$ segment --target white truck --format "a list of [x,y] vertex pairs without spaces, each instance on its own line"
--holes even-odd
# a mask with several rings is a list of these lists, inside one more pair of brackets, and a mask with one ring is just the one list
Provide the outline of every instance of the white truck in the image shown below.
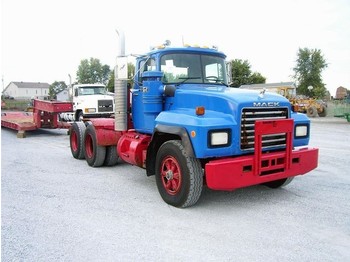
[[62,113],[58,116],[62,119],[60,120],[69,121],[80,121],[84,118],[110,117],[114,112],[114,99],[113,95],[109,94],[106,89],[106,86],[102,84],[78,84],[74,85],[70,94],[72,98],[73,106],[73,112]]

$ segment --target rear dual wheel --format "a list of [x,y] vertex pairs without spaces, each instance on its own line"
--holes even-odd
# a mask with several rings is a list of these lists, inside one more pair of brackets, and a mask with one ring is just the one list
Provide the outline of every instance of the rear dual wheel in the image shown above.
[[84,136],[86,128],[85,124],[82,122],[74,122],[70,128],[70,144],[71,152],[74,158],[79,159],[83,159],[85,158],[84,153]]
[[103,166],[112,166],[116,165],[119,159],[119,157],[117,151],[117,146],[115,145],[111,145],[113,146],[107,146],[106,149],[106,154]]
[[117,153],[117,149],[116,145],[108,146],[101,146],[97,144],[96,131],[94,125],[88,125],[85,132],[84,151],[85,158],[88,164],[93,167],[108,166],[112,166],[117,164],[119,157]]
[[88,125],[85,132],[85,140],[84,144],[85,158],[89,166],[96,167],[102,166],[104,163],[105,158],[106,154],[106,147],[104,146],[99,146],[97,143],[96,133],[95,128],[93,125]]

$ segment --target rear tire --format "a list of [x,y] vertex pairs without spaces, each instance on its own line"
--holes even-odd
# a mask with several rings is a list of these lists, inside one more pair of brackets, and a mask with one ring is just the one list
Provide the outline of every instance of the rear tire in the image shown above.
[[288,178],[277,180],[269,182],[263,183],[263,185],[267,186],[267,187],[275,189],[281,187],[283,187],[289,184],[294,178],[295,177],[288,177]]
[[117,151],[117,146],[115,145],[110,146],[106,147],[106,154],[104,162],[105,167],[106,166],[112,166],[116,165],[119,159],[119,157]]
[[70,128],[69,134],[70,136],[70,146],[71,152],[74,158],[79,159],[83,159],[85,158],[84,153],[84,135],[86,128],[85,124],[82,122],[74,122]]
[[159,193],[165,202],[176,207],[187,207],[195,204],[200,197],[203,185],[203,173],[200,162],[198,159],[187,156],[181,141],[175,140],[171,140],[164,143],[160,148],[157,154],[156,161],[156,181]]
[[95,128],[93,125],[89,125],[86,127],[84,145],[85,158],[89,166],[96,167],[102,166],[104,162],[106,154],[106,147],[97,145],[97,141]]

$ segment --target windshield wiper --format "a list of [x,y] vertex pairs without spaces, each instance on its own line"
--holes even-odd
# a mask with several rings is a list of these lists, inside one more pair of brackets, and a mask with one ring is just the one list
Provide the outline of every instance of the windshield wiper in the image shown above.
[[196,79],[201,79],[201,77],[181,77],[178,79],[184,80],[175,84],[178,85],[185,83],[187,80]]
[[218,83],[226,86],[227,87],[228,87],[230,86],[223,81],[218,81]]

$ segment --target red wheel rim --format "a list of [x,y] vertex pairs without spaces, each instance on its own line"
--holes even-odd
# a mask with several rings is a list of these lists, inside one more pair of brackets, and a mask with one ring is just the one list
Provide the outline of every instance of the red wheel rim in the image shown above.
[[87,135],[85,141],[85,150],[88,158],[92,158],[93,156],[93,144],[91,135]]
[[70,140],[71,138],[71,146],[74,152],[76,152],[78,149],[78,144],[77,140],[78,140],[76,132],[72,131],[72,134]]
[[166,156],[163,160],[161,164],[161,168],[160,173],[162,182],[165,189],[167,193],[171,195],[175,195],[180,191],[182,182],[182,176],[180,166],[178,162],[175,158],[171,156]]

